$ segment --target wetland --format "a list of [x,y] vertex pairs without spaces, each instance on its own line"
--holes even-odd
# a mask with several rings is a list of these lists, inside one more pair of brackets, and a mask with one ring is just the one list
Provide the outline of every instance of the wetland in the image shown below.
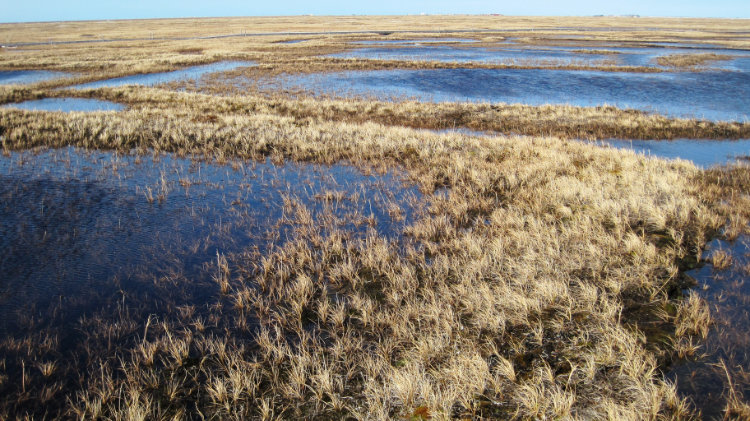
[[[546,419],[718,419],[750,416],[750,364],[745,356],[750,198],[750,91],[745,23],[712,19],[544,18],[418,16],[368,20],[355,17],[237,18],[0,25],[0,35],[26,48],[0,54],[0,305],[0,419],[80,418],[85,419]],[[107,42],[87,43],[90,33]]]

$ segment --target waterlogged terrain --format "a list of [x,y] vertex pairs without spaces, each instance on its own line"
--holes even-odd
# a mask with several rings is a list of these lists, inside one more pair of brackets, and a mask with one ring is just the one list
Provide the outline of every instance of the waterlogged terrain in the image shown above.
[[714,54],[731,57],[729,59],[712,62],[703,67],[726,70],[750,72],[750,51],[715,48],[675,48],[680,46],[647,47],[639,46],[630,47],[618,45],[603,45],[595,48],[579,46],[518,45],[501,43],[496,46],[482,47],[473,47],[465,44],[473,40],[454,40],[452,45],[447,41],[440,43],[436,40],[386,40],[382,41],[361,41],[356,43],[369,46],[331,55],[329,57],[389,60],[407,60],[499,64],[508,64],[542,66],[624,66],[668,68],[657,63],[657,57],[679,54]]
[[76,89],[92,89],[106,87],[113,87],[129,85],[134,85],[151,86],[164,83],[197,79],[208,74],[232,70],[241,67],[247,67],[255,65],[251,62],[235,61],[225,61],[205,65],[195,66],[169,72],[133,75],[81,84],[70,87]]
[[58,79],[70,76],[72,75],[70,73],[42,70],[16,70],[12,71],[0,71],[0,85],[11,85],[16,84],[23,85]]
[[43,99],[27,101],[19,103],[7,104],[2,107],[36,111],[51,111],[74,112],[109,111],[119,111],[125,109],[124,105],[108,101],[86,98],[47,98]]
[[[632,150],[643,155],[665,159],[680,159],[689,161],[703,168],[731,163],[744,159],[750,155],[750,139],[732,140],[711,140],[689,139],[657,140],[633,140],[609,139],[604,141],[588,142],[597,145]],[[428,130],[435,133],[448,134],[461,134],[474,137],[486,137],[503,136],[496,133],[457,128],[444,130]]]
[[[262,61],[261,68],[223,72],[255,65],[249,61],[231,61],[75,85],[81,89],[194,80],[201,95],[185,94],[193,88],[175,83],[172,92],[145,88],[80,93],[101,99],[52,98],[45,88],[3,86],[0,135],[0,418],[136,419],[206,418],[507,419],[627,418],[634,419],[750,418],[749,290],[748,125],[671,120],[609,108],[515,107],[497,103],[603,105],[719,121],[750,121],[750,53],[745,42],[734,37],[737,23],[705,21],[718,32],[692,28],[691,22],[651,29],[644,20],[638,34],[630,21],[596,28],[550,21],[536,29],[561,32],[559,37],[528,29],[457,31],[475,39],[435,38],[350,41],[392,35],[387,29],[326,32],[292,31],[284,20],[272,39],[238,29],[233,34],[172,38],[127,24],[129,39],[105,39],[94,49],[75,39],[57,56],[51,40],[33,52],[16,51],[8,68],[39,68],[39,56],[61,68],[89,71],[90,63],[107,63],[109,75],[130,73],[134,57],[147,57],[137,68],[152,72],[184,65],[185,55]],[[0,84],[34,83],[43,72],[0,72]],[[658,158],[690,160],[702,169],[637,157],[614,147]],[[351,101],[350,97],[421,100],[423,104]],[[357,59],[453,62],[445,65],[364,62]],[[45,111],[127,111],[95,114],[19,112],[9,108]],[[711,61],[664,57],[690,54],[730,56]],[[58,142],[93,148],[29,149]],[[352,159],[359,166],[305,164]],[[419,36],[420,28],[408,28],[395,37]],[[357,49],[341,54],[326,57],[346,44]],[[289,46],[315,36],[308,48]],[[87,22],[83,40],[95,35]],[[430,104],[447,100],[472,104]]]
[[[0,352],[4,379],[27,377],[24,384],[15,381],[0,383],[0,395],[8,396],[54,384],[68,384],[84,373],[83,358],[93,350],[80,347],[107,348],[96,337],[96,320],[122,318],[125,307],[139,313],[126,323],[141,323],[149,314],[157,318],[169,317],[186,306],[201,314],[233,280],[222,278],[222,271],[238,259],[251,263],[269,250],[283,244],[298,224],[313,223],[330,230],[343,229],[351,242],[371,230],[391,239],[399,236],[402,226],[412,219],[420,201],[419,191],[404,186],[396,174],[366,175],[347,165],[325,166],[234,161],[222,164],[165,155],[123,155],[70,148],[14,153],[0,158],[0,274]],[[56,366],[53,377],[25,373],[29,364],[47,362]],[[17,349],[30,337],[45,343],[30,355]],[[51,401],[63,403],[61,396],[52,391]],[[124,346],[130,340],[121,337],[120,342],[109,346]]]
[[701,167],[706,168],[716,165],[723,165],[750,155],[750,140],[746,139],[738,140],[710,140],[677,139],[673,140],[607,140],[601,143],[614,147],[628,149],[650,156],[668,159],[681,159],[688,160]]
[[533,69],[429,69],[425,70],[393,70],[336,72],[321,74],[287,76],[279,81],[283,89],[311,91],[316,94],[368,97],[383,99],[413,99],[438,102],[453,101],[523,103],[531,105],[558,104],[586,106],[611,105],[660,113],[671,116],[717,120],[745,121],[750,119],[750,73],[717,71],[711,72],[638,73]]
[[380,47],[362,48],[347,52],[330,55],[330,57],[386,60],[462,62],[524,64],[548,66],[563,65],[596,65],[615,64],[610,56],[601,54],[577,54],[569,51],[550,49],[537,49],[531,50],[519,48],[505,48],[501,49],[468,47],[463,47],[452,45],[431,45],[427,42],[416,42],[407,48]]
[[698,269],[687,272],[697,283],[696,292],[709,303],[714,322],[707,336],[694,357],[677,363],[666,376],[676,383],[680,392],[690,398],[696,406],[702,410],[705,419],[721,419],[725,401],[734,399],[739,402],[746,401],[750,396],[750,390],[746,387],[750,378],[750,358],[747,352],[750,345],[747,329],[750,324],[750,314],[746,308],[750,299],[750,285],[747,281],[750,276],[750,237],[744,235],[733,241],[715,240],[709,244],[702,257],[709,263]]

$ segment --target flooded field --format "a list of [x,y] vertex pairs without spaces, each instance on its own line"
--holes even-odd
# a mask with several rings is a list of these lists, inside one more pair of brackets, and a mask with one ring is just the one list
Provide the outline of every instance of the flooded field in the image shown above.
[[124,105],[108,101],[85,98],[47,98],[43,99],[3,105],[6,108],[12,108],[35,111],[51,111],[74,112],[107,111],[119,111],[125,109]]
[[[501,16],[423,16],[378,18],[289,18],[126,21],[1,25],[15,45],[35,45],[0,56],[4,69],[69,69],[75,73],[0,70],[0,419],[750,419],[750,283],[750,40],[736,20],[623,18],[512,18]],[[78,75],[100,80],[59,89],[130,88],[75,91],[73,99],[44,86],[16,86]]]
[[17,84],[22,85],[58,79],[71,76],[70,73],[41,70],[18,70],[8,71],[2,70],[0,73],[0,85],[10,85]]
[[134,85],[151,86],[164,83],[196,79],[208,74],[231,70],[241,67],[255,66],[253,62],[224,61],[210,64],[190,67],[169,72],[134,75],[111,79],[103,80],[71,86],[70,88],[79,89],[92,89],[104,87],[113,87],[129,85]]
[[665,115],[713,120],[745,121],[750,119],[750,73],[734,72],[621,73],[617,72],[531,69],[432,69],[420,70],[353,71],[291,76],[280,79],[282,89],[305,90],[318,94],[346,96],[373,97],[380,99],[414,99],[433,102],[454,101],[523,103],[532,105],[553,104],[565,104],[581,106],[611,105],[661,113]]
[[[0,158],[0,274],[0,355],[4,355],[0,375],[12,378],[20,377],[23,364],[45,361],[57,366],[52,379],[64,385],[75,380],[76,373],[86,372],[82,366],[83,345],[105,350],[107,346],[96,339],[92,320],[115,320],[129,310],[139,313],[126,323],[136,323],[142,331],[145,317],[168,318],[177,313],[176,307],[193,306],[198,315],[214,304],[235,280],[217,278],[224,264],[233,267],[237,259],[257,259],[271,249],[283,245],[299,224],[313,223],[329,230],[343,230],[351,242],[372,230],[379,235],[395,239],[420,205],[420,194],[416,189],[403,186],[397,174],[367,175],[346,165],[325,166],[234,161],[222,164],[165,155],[125,155],[68,148],[14,153]],[[46,345],[28,354],[15,350],[20,341],[46,334]],[[51,380],[29,373],[25,390],[38,390]],[[20,392],[20,382],[0,383],[0,395],[9,396]],[[302,213],[311,221],[298,219]],[[129,342],[124,337],[118,347]]]

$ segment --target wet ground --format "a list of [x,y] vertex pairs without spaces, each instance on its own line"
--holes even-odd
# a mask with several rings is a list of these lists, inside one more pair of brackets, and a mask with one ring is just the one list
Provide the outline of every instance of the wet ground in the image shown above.
[[[699,167],[706,168],[723,165],[745,159],[750,156],[750,139],[730,140],[711,140],[689,139],[659,140],[633,140],[609,139],[602,141],[582,141],[587,143],[603,147],[611,147],[632,150],[646,156],[665,159],[680,159],[690,161]],[[449,134],[456,133],[474,137],[481,137],[504,136],[499,134],[460,128],[443,130],[428,130],[432,132]]]
[[[316,223],[343,228],[354,238],[374,229],[381,236],[396,238],[404,224],[412,219],[420,196],[418,189],[404,186],[396,174],[366,175],[346,165],[326,166],[237,161],[222,165],[167,155],[123,155],[107,152],[93,152],[71,149],[15,153],[0,158],[0,270],[0,330],[3,336],[23,335],[41,322],[51,323],[60,336],[75,336],[76,321],[103,308],[120,298],[157,314],[171,302],[201,306],[215,298],[218,289],[211,276],[218,256],[253,250],[259,254],[285,242],[298,222],[294,210],[305,208]],[[391,218],[396,209],[402,218]]]
[[196,79],[208,74],[232,70],[241,67],[255,66],[253,62],[235,61],[225,61],[210,64],[189,67],[169,72],[133,75],[117,78],[98,81],[76,85],[69,87],[76,89],[92,89],[106,87],[113,87],[129,85],[134,85],[151,86],[164,83]]
[[0,85],[9,85],[16,84],[23,85],[58,79],[71,76],[70,73],[41,70],[16,70],[12,71],[0,71]]
[[493,46],[475,47],[466,44],[476,41],[464,39],[447,39],[441,42],[438,38],[421,40],[360,41],[355,43],[371,46],[331,55],[331,57],[365,59],[435,61],[451,62],[553,66],[566,65],[597,66],[605,65],[668,68],[657,63],[656,59],[662,56],[678,54],[714,54],[731,56],[732,59],[713,62],[701,67],[716,69],[750,72],[750,51],[734,50],[701,44],[670,44],[647,46],[629,46],[601,44],[596,47],[591,47],[576,45],[567,46],[521,45],[505,42]]
[[698,166],[706,168],[717,165],[723,165],[735,161],[739,158],[750,156],[750,139],[734,140],[704,140],[686,139],[664,140],[657,141],[651,140],[613,140],[602,141],[602,144],[625,149],[630,149],[648,156],[669,159],[682,159],[690,161]]
[[[742,236],[732,242],[715,240],[709,244],[703,256],[709,263],[701,268],[687,273],[699,283],[695,289],[710,305],[713,323],[706,340],[702,342],[695,356],[677,363],[667,374],[667,378],[676,382],[679,392],[690,399],[697,408],[701,409],[704,419],[735,419],[731,417],[724,417],[723,411],[726,402],[733,394],[741,401],[747,402],[750,397],[750,337],[747,333],[747,326],[750,326],[750,313],[747,308],[750,303],[750,285],[747,281],[750,277],[750,237]],[[728,256],[729,260],[713,258],[718,254]]]
[[671,116],[716,120],[747,121],[750,117],[750,73],[720,71],[706,72],[638,73],[533,69],[430,69],[418,70],[351,71],[321,74],[287,76],[275,82],[283,89],[311,91],[316,94],[365,97],[389,100],[410,99],[439,102],[444,101],[493,102],[518,103],[535,105],[550,104],[566,104],[580,106],[612,105],[660,113]]
[[40,111],[84,112],[99,111],[119,111],[125,109],[124,105],[108,101],[84,98],[47,98],[43,99],[27,101],[19,103],[6,104],[1,107],[6,108],[13,108],[25,110]]

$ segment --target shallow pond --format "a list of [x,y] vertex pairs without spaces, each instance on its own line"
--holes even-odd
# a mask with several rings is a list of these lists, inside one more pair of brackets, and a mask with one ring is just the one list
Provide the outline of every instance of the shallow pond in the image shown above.
[[704,67],[727,70],[750,72],[750,52],[746,51],[717,48],[694,47],[690,48],[670,45],[663,48],[604,46],[594,48],[586,46],[564,46],[518,45],[509,46],[500,42],[497,47],[473,47],[462,45],[429,45],[439,42],[435,40],[430,42],[404,41],[381,42],[371,41],[358,43],[375,46],[330,55],[330,57],[389,60],[460,62],[549,66],[570,65],[590,66],[611,65],[667,68],[657,64],[656,59],[661,56],[677,54],[702,54],[709,53],[732,56],[733,59],[707,63]]
[[722,165],[734,161],[738,158],[745,156],[750,156],[750,139],[734,140],[703,140],[687,139],[665,140],[613,140],[602,141],[602,144],[624,149],[630,149],[645,155],[669,159],[682,159],[691,161],[698,166],[706,168],[716,165]]
[[85,98],[46,98],[44,99],[27,101],[19,103],[5,104],[2,108],[12,108],[37,111],[52,111],[75,112],[108,111],[119,111],[125,109],[124,105],[108,101]]
[[367,175],[352,167],[343,165],[327,166],[236,161],[223,165],[165,155],[124,155],[68,149],[15,153],[0,158],[0,274],[0,336],[29,333],[39,324],[51,325],[60,337],[76,337],[76,321],[126,297],[128,303],[158,315],[174,303],[199,306],[216,299],[218,288],[212,279],[218,258],[244,252],[257,257],[293,236],[302,209],[323,232],[342,228],[352,241],[374,229],[381,237],[398,238],[403,226],[415,215],[420,194],[416,188],[405,186],[397,174]]
[[503,64],[522,64],[548,66],[565,65],[590,65],[605,64],[605,60],[612,60],[612,56],[592,54],[579,54],[561,49],[537,49],[531,50],[524,48],[477,48],[446,45],[420,46],[419,42],[407,48],[380,47],[362,48],[347,52],[330,55],[330,57],[368,59],[413,61],[411,60],[424,61],[460,62]]
[[430,69],[418,70],[351,71],[321,74],[287,76],[278,80],[282,89],[307,90],[317,94],[370,97],[381,99],[416,99],[424,101],[455,101],[519,103],[535,105],[548,104],[565,104],[584,106],[612,105],[661,113],[666,115],[714,120],[733,120],[744,121],[750,119],[750,74],[738,72],[722,72],[635,73],[533,69]]
[[128,85],[136,85],[151,86],[163,83],[196,79],[208,74],[232,70],[241,67],[255,66],[253,62],[233,61],[224,61],[205,65],[195,66],[168,72],[133,75],[117,78],[103,80],[71,86],[70,88],[79,89],[92,89],[106,87],[114,87]]
[[58,79],[71,76],[71,73],[41,70],[18,70],[16,71],[0,71],[0,85],[21,84],[29,84]]

